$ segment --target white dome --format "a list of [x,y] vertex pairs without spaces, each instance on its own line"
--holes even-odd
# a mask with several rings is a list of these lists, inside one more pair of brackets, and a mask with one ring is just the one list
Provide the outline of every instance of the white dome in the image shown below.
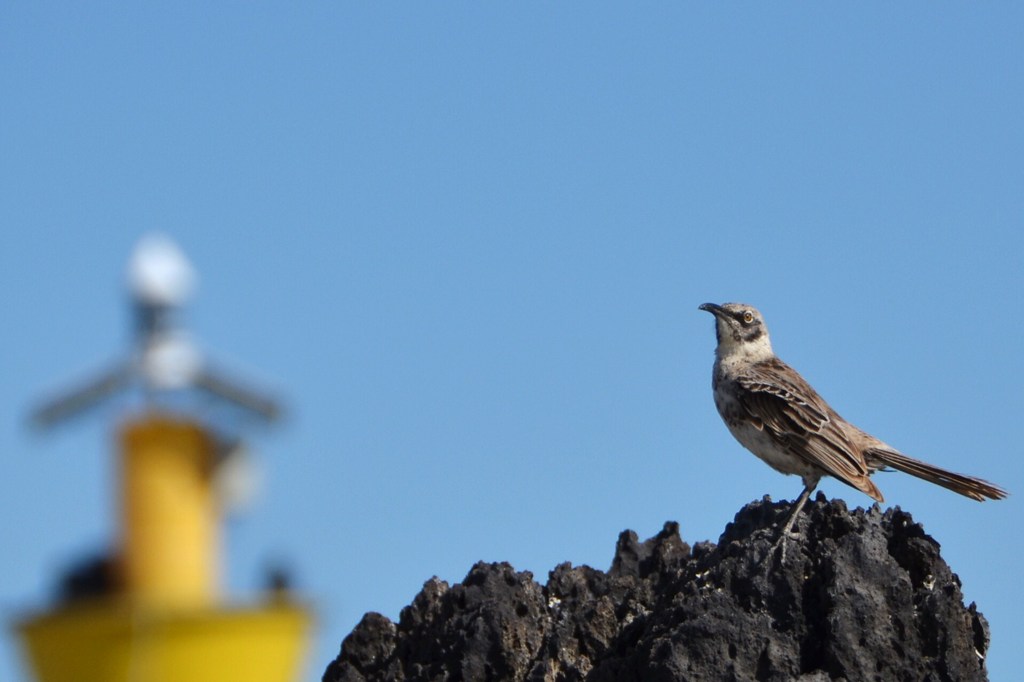
[[144,236],[139,242],[130,260],[128,270],[128,283],[133,296],[145,303],[154,305],[173,306],[181,305],[194,290],[197,278],[196,273],[180,248],[169,238],[162,234],[155,233]]

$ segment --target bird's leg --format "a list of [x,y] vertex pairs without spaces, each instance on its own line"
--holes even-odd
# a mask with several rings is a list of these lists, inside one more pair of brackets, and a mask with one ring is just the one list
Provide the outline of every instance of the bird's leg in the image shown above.
[[790,533],[798,515],[807,501],[810,495],[816,487],[817,481],[807,484],[806,483],[803,491],[793,506],[785,524],[782,529],[781,535],[785,536]]
[[798,515],[807,501],[817,484],[817,480],[812,481],[805,481],[805,486],[803,491],[793,506],[787,519],[781,530],[774,546],[773,550],[781,545],[781,563],[785,563],[786,543]]

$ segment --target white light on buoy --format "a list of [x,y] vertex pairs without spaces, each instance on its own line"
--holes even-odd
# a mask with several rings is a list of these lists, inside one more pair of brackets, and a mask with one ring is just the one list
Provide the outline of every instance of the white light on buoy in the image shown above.
[[160,390],[171,390],[188,388],[193,385],[202,367],[202,357],[189,335],[181,331],[162,334],[152,339],[143,352],[141,360],[141,370],[150,387]]
[[171,239],[161,233],[151,233],[140,240],[129,262],[128,281],[131,292],[142,303],[159,306],[181,306],[195,288],[197,277],[195,271],[182,251]]

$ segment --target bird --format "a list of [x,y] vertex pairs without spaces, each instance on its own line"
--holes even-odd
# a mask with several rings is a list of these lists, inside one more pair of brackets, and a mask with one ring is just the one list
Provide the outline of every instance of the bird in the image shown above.
[[738,303],[704,303],[698,308],[715,316],[717,341],[712,383],[715,405],[726,426],[739,443],[774,469],[784,474],[801,476],[804,487],[780,532],[784,561],[785,542],[803,506],[823,476],[831,476],[864,493],[880,504],[885,498],[870,477],[874,472],[885,469],[896,469],[978,501],[1004,499],[1008,493],[1002,488],[979,478],[953,472],[906,455],[843,419],[799,373],[775,355],[764,318],[754,306]]

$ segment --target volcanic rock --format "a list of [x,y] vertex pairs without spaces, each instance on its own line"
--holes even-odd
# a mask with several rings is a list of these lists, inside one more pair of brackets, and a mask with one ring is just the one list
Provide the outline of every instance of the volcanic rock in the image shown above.
[[343,642],[340,653],[323,674],[324,682],[360,682],[374,680],[526,680],[535,682],[702,680],[822,681],[827,680],[986,680],[985,657],[989,642],[988,624],[973,604],[964,608],[959,579],[940,557],[938,544],[901,509],[848,511],[843,501],[827,501],[820,492],[796,522],[800,537],[788,541],[785,559],[775,547],[776,529],[791,505],[763,500],[743,507],[715,545],[704,541],[691,547],[680,538],[678,524],[670,522],[654,537],[641,543],[633,530],[621,533],[609,572],[563,563],[550,572],[545,586],[506,563],[476,563],[462,582],[452,585],[433,577],[395,623],[378,613],[368,613]]

